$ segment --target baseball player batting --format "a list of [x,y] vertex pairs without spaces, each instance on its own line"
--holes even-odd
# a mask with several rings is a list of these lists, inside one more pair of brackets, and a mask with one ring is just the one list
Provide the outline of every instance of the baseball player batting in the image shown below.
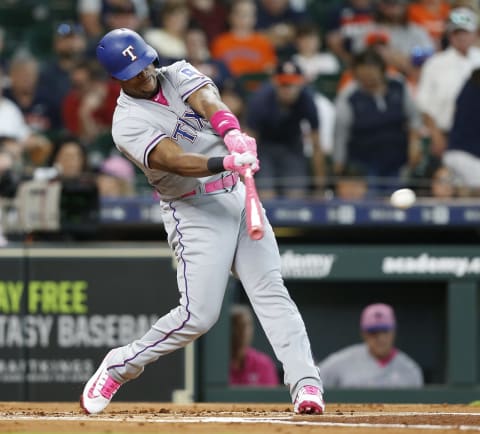
[[97,45],[97,57],[112,77],[120,83],[122,89],[113,118],[112,135],[117,148],[142,170],[160,196],[162,215],[169,242],[178,262],[179,306],[160,318],[144,336],[125,346],[112,349],[86,384],[81,397],[81,405],[87,413],[98,413],[105,409],[121,385],[140,376],[146,366],[160,357],[186,345],[208,331],[218,319],[228,279],[231,271],[240,279],[277,357],[282,363],[296,413],[324,413],[322,382],[312,357],[309,341],[303,321],[282,280],[280,269],[280,257],[274,234],[262,208],[265,235],[257,241],[249,237],[245,212],[245,187],[238,176],[258,169],[256,141],[241,131],[238,120],[221,100],[217,89],[210,79],[183,60],[166,67],[157,68],[157,53],[136,33],[127,29],[116,29],[106,34]]

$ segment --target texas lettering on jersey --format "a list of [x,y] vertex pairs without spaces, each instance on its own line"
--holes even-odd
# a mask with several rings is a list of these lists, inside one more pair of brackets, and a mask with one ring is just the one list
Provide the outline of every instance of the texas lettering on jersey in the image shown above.
[[197,132],[203,129],[206,124],[206,120],[204,119],[198,114],[192,110],[187,110],[178,120],[173,131],[172,135],[172,139],[177,140],[181,137],[187,140],[192,143],[194,142],[197,136]]

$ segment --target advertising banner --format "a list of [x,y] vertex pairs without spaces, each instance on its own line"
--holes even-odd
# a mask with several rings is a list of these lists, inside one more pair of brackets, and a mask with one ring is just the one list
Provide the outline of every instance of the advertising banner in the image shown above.
[[448,280],[465,279],[478,280],[480,276],[480,255],[478,248],[467,246],[413,246],[329,246],[289,245],[281,248],[282,272],[285,279],[328,280],[440,280],[444,281]]
[[[176,305],[179,297],[176,282],[176,273],[169,253],[153,249],[119,249],[32,249],[25,255],[7,258],[5,250],[0,258],[0,400],[70,401],[77,400],[84,384],[93,373],[108,350],[126,344],[143,335],[158,318]],[[127,393],[118,395],[118,399],[152,401],[170,401],[174,390],[183,388],[184,371],[183,351],[177,351],[159,360],[147,368],[140,378],[126,385]]]

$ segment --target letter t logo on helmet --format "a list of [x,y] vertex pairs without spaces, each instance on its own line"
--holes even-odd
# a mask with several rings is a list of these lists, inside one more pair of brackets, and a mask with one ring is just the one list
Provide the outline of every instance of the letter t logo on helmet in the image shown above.
[[122,54],[125,56],[129,55],[132,62],[137,59],[137,56],[133,53],[134,47],[131,45],[129,45],[126,49],[122,51]]
[[96,51],[97,57],[99,61],[109,73],[110,75],[119,80],[126,81],[136,76],[147,67],[151,64],[158,61],[158,53],[149,45],[145,41],[139,34],[129,29],[120,28],[108,32],[98,43]]

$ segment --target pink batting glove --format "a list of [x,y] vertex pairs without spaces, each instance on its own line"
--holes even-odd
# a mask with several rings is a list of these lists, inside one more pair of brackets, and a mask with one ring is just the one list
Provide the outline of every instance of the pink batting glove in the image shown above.
[[250,152],[245,152],[243,153],[235,153],[225,156],[223,160],[223,165],[226,170],[237,172],[244,176],[245,172],[247,168],[251,168],[252,172],[255,173],[259,170],[259,162],[255,155]]
[[239,153],[250,152],[257,157],[257,147],[256,140],[252,137],[251,137],[237,129],[233,129],[226,134],[224,138],[224,141],[228,149],[232,153]]

